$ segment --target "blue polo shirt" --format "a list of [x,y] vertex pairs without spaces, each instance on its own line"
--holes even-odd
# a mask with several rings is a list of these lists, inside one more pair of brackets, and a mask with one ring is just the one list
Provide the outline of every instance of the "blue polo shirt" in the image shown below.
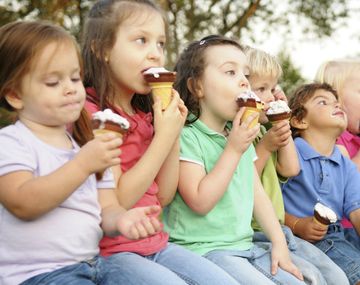
[[295,144],[297,149],[300,166],[301,169],[299,175],[288,179],[286,183],[282,184],[283,197],[286,211],[291,214],[300,217],[313,216],[313,208],[318,201],[334,210],[340,220],[344,215],[348,218],[350,213],[360,207],[360,173],[353,162],[341,154],[337,147],[334,147],[333,153],[328,157],[321,155],[317,152],[302,138],[295,138]]

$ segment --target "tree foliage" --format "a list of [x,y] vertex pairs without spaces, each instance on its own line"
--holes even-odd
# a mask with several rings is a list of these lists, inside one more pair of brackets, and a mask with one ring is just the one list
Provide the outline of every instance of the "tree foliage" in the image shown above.
[[[221,34],[241,39],[244,33],[251,37],[252,31],[260,26],[264,27],[260,32],[269,33],[273,31],[278,31],[280,27],[284,28],[282,33],[288,33],[292,23],[302,22],[304,35],[329,36],[348,15],[348,0],[286,0],[282,1],[272,0],[161,0],[155,1],[166,11],[169,21],[169,42],[167,46],[167,57],[168,67],[172,67],[178,54],[188,42],[202,37],[209,34]],[[43,19],[52,21],[63,26],[78,38],[80,34],[86,14],[95,0],[19,0],[15,1],[9,0],[0,0],[0,25],[19,19]],[[284,69],[286,78],[282,81],[286,90],[291,83],[285,85],[286,80],[294,80],[301,77],[300,72],[293,66],[289,57],[283,57]],[[256,43],[255,35],[252,40]]]

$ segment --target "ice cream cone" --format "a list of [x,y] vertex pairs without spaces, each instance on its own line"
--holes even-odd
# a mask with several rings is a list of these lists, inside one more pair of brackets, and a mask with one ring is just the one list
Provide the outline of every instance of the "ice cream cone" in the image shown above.
[[148,69],[144,73],[144,78],[151,88],[153,97],[161,99],[162,110],[165,110],[168,106],[171,100],[172,94],[172,85],[175,80],[176,76],[176,72],[169,71],[162,67],[156,67]]
[[316,203],[315,207],[314,208],[314,214],[313,218],[314,222],[318,223],[318,224],[323,226],[327,226],[337,221],[337,217],[335,212],[331,209],[328,207],[327,207],[320,203]]
[[93,129],[93,133],[95,137],[108,133],[114,133],[117,137],[121,138],[123,137],[123,133],[115,131],[104,129]]
[[[241,122],[245,121],[249,116],[255,113],[260,113],[261,111],[261,109],[250,107],[245,107],[245,111],[242,116],[241,118]],[[258,122],[259,116],[258,116],[249,124],[248,128],[253,128]]]
[[165,110],[169,104],[171,100],[172,92],[172,88],[173,82],[152,82],[148,84],[151,86],[152,90],[152,95],[155,97],[160,99],[161,101],[162,110]]

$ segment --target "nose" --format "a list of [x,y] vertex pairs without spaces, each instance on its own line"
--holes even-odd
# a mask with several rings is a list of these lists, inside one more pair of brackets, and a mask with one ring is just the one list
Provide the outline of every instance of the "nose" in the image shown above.
[[149,45],[148,58],[153,61],[157,61],[160,62],[163,57],[163,52],[161,48],[159,47],[157,43],[152,43],[154,44]]
[[76,89],[75,82],[74,82],[70,79],[69,78],[66,82],[65,89],[65,94],[66,96],[73,95],[76,93]]
[[271,102],[275,101],[275,97],[273,93],[272,94],[271,90],[267,90],[264,95],[265,95],[265,97],[263,101],[270,102]]
[[246,75],[242,75],[239,81],[239,86],[240,84],[241,89],[249,89],[250,87],[250,86],[249,82],[245,76]]

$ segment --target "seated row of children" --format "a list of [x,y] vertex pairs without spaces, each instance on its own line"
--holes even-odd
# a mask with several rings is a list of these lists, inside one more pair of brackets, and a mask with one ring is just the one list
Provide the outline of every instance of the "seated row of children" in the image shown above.
[[[81,51],[72,37],[60,27],[44,22],[13,22],[0,28],[0,106],[17,113],[17,122],[0,129],[0,284],[198,284],[202,285],[273,284],[360,284],[360,186],[359,157],[359,117],[356,107],[358,96],[355,72],[345,73],[341,79],[337,69],[351,62],[336,62],[323,67],[317,83],[306,84],[298,88],[289,103],[292,112],[291,119],[270,124],[265,112],[255,113],[244,119],[245,108],[239,108],[236,100],[238,95],[252,90],[263,103],[263,110],[269,109],[270,102],[278,100],[287,101],[285,94],[276,87],[282,74],[281,67],[274,57],[262,51],[242,46],[235,40],[221,36],[209,36],[189,44],[180,55],[175,67],[176,79],[169,106],[164,110],[158,98],[150,96],[151,88],[144,78],[144,72],[151,68],[164,66],[164,46],[166,42],[166,21],[161,10],[152,1],[100,0],[92,7],[88,16]],[[89,117],[105,107],[129,121],[129,129],[122,139],[111,133],[94,136]],[[348,218],[347,229],[339,221],[328,225],[320,224],[314,219],[313,209],[317,201],[330,207],[339,219]],[[336,139],[343,147],[335,147]]]

